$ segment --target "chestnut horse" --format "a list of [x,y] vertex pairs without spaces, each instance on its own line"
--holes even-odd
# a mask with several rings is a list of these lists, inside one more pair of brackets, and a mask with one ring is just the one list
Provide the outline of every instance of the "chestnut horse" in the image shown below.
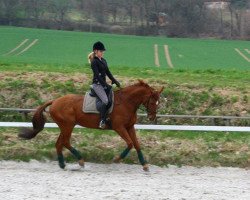
[[[89,128],[98,129],[98,126],[100,118],[99,114],[85,113],[82,111],[82,107],[84,98],[82,95],[77,95],[69,94],[48,102],[37,108],[32,120],[33,125],[33,129],[24,128],[19,132],[19,137],[26,139],[32,139],[43,129],[46,120],[43,114],[47,106],[50,106],[49,111],[50,115],[53,120],[59,127],[61,132],[56,143],[56,147],[58,158],[60,168],[65,168],[64,158],[62,152],[64,146],[78,159],[79,166],[84,166],[84,160],[78,151],[70,145],[70,140],[72,132],[75,125],[80,125]],[[154,120],[156,117],[156,112],[158,107],[160,94],[163,90],[163,86],[160,91],[155,90],[147,84],[140,80],[139,82],[133,85],[121,89],[114,92],[114,107],[112,112],[109,117],[112,125],[112,129],[117,132],[126,143],[127,147],[119,156],[114,157],[114,162],[118,162],[126,157],[130,150],[135,146],[139,160],[145,171],[148,171],[148,165],[144,157],[140,148],[140,145],[137,139],[134,125],[137,119],[137,110],[142,103],[147,111],[147,115],[150,120]],[[110,129],[107,126],[106,129]]]

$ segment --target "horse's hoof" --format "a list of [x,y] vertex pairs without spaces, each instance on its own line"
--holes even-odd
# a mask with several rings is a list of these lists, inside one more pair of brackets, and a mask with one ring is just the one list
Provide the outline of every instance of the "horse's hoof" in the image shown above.
[[113,158],[113,162],[116,163],[120,163],[121,159],[119,156],[116,156]]
[[84,167],[85,163],[83,159],[82,159],[78,161],[79,165],[82,167]]
[[147,172],[149,171],[149,166],[150,165],[146,164],[144,165],[143,166],[143,170]]
[[60,163],[59,166],[61,169],[65,169],[65,165],[66,166],[64,163]]

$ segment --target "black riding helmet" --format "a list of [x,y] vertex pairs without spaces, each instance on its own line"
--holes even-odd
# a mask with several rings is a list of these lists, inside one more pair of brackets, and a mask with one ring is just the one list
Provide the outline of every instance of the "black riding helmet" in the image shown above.
[[105,51],[106,50],[103,43],[99,41],[95,43],[94,42],[93,48],[93,52],[94,50],[98,50]]

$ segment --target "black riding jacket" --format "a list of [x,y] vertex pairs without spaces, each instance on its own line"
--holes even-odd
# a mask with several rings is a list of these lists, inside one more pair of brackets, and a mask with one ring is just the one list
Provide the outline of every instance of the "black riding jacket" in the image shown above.
[[107,87],[108,85],[106,81],[106,74],[112,82],[112,84],[117,82],[117,81],[113,76],[109,70],[106,60],[103,58],[101,58],[101,61],[96,55],[91,63],[91,67],[93,71],[93,83],[100,84],[104,87],[106,86]]

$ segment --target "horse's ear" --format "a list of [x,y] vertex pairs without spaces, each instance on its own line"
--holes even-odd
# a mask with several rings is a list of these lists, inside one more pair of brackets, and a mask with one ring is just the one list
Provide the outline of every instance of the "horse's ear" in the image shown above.
[[161,86],[163,87],[159,90],[159,94],[161,94],[164,89],[164,86]]

